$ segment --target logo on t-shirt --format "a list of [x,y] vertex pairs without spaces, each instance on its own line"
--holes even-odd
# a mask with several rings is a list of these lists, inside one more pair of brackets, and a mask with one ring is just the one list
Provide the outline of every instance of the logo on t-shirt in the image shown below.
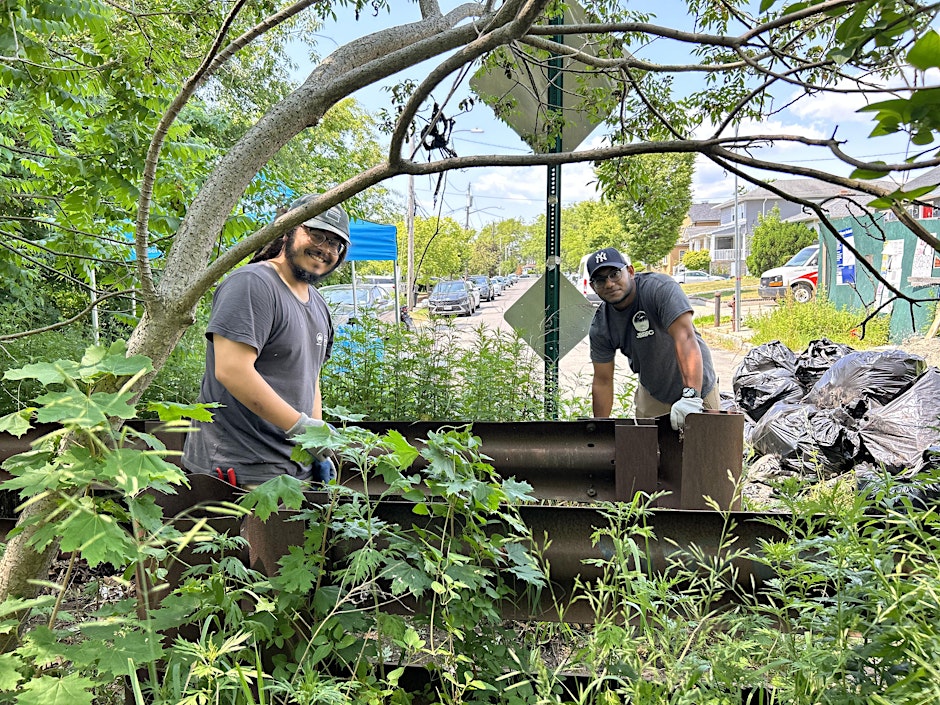
[[655,334],[655,330],[650,329],[649,319],[645,311],[639,310],[633,317],[632,321],[636,334],[636,339],[641,339]]
[[324,337],[322,332],[317,332],[316,337],[316,344],[318,347],[322,347],[324,343]]

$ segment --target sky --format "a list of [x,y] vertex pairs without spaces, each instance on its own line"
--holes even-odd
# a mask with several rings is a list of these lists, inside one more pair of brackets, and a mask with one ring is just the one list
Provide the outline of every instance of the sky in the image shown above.
[[[448,172],[439,184],[437,177],[415,177],[415,194],[419,216],[446,215],[477,230],[491,222],[515,217],[530,222],[545,212],[547,167],[522,168],[482,168]],[[863,96],[815,97],[794,94],[777,96],[784,103],[800,98],[772,119],[759,124],[745,123],[738,128],[741,135],[775,132],[821,138],[830,137],[835,129],[838,137],[849,140],[849,152],[859,158],[879,159],[890,162],[902,161],[906,155],[904,141],[897,136],[866,140],[873,126],[870,116],[854,112],[865,103]],[[451,143],[460,156],[491,153],[530,154],[528,146],[481,101],[467,114],[458,115]],[[376,18],[364,12],[357,22],[348,8],[337,8],[337,20],[326,25],[317,36],[319,52],[328,53],[332,48],[385,27],[419,20],[417,2],[402,2],[397,4],[393,22],[386,13]],[[735,178],[702,157],[697,157],[693,186],[693,201],[719,203],[734,198]],[[563,206],[599,197],[589,163],[562,166],[561,197]],[[851,169],[834,159],[820,159],[820,152],[793,146],[767,148],[755,155],[761,158],[816,167],[847,176]],[[407,77],[420,81],[435,61],[357,92],[354,96],[367,110],[374,111],[389,103],[389,93],[383,89]],[[676,0],[654,0],[660,15],[676,26],[681,26],[680,9],[686,5]],[[655,61],[668,54],[670,63],[678,62],[674,47],[652,46],[640,57]],[[299,81],[306,77],[311,67],[296,47],[291,56],[300,64],[295,76]],[[601,146],[603,127],[599,127],[581,143],[580,149]],[[403,198],[408,188],[406,177],[399,177],[386,184]],[[927,76],[932,85],[940,84],[940,74],[933,72]],[[445,81],[436,92],[443,95],[450,84]],[[457,2],[440,0],[444,11]],[[746,189],[751,187],[742,181],[738,184]],[[631,0],[631,9],[640,5]]]

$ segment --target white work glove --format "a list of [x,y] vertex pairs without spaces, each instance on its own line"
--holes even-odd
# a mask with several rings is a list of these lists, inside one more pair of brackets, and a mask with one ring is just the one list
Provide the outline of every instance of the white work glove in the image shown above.
[[702,413],[704,406],[704,400],[698,396],[691,398],[681,398],[672,405],[670,416],[671,425],[674,430],[678,431],[684,429],[686,421],[686,416],[691,413]]
[[[313,418],[302,412],[297,422],[286,432],[288,439],[295,443],[299,443],[301,439],[306,433],[308,429],[324,429],[317,439],[327,440],[331,436],[336,433],[336,429],[331,425],[321,420]],[[321,461],[327,457],[329,453],[328,448],[311,448],[304,445],[307,450],[317,461]]]

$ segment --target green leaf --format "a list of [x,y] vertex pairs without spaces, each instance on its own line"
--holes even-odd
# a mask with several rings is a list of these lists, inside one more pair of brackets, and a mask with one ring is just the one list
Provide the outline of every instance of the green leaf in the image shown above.
[[33,363],[17,369],[7,370],[4,374],[4,379],[13,380],[35,379],[45,386],[57,383],[63,383],[71,379],[78,378],[79,365],[72,361],[60,361],[53,363]]
[[136,630],[129,629],[125,622],[81,624],[80,630],[88,638],[72,652],[73,660],[90,665],[97,663],[99,669],[113,677],[129,675],[128,659],[131,658],[136,668],[153,662],[161,657],[163,652],[159,637]]
[[20,438],[33,427],[29,421],[35,408],[28,408],[0,417],[0,432],[5,432]]
[[44,625],[39,625],[27,632],[22,644],[17,650],[20,655],[28,659],[34,667],[43,668],[63,660],[71,660],[68,651],[71,647],[59,639],[57,634]]
[[126,419],[134,418],[137,414],[135,408],[127,403],[133,398],[131,393],[116,394],[104,393],[94,393],[89,397],[74,388],[63,392],[50,392],[35,399],[41,407],[37,412],[37,420],[41,423],[58,423],[64,425],[74,425],[83,428],[92,428],[107,423],[110,416]]
[[112,484],[127,495],[134,496],[151,486],[156,482],[182,484],[184,478],[180,469],[164,459],[159,451],[143,451],[126,448],[119,448],[107,454],[99,465],[100,481]]
[[267,481],[248,493],[239,501],[240,505],[247,509],[254,509],[256,514],[262,521],[266,521],[272,513],[276,512],[281,504],[290,509],[298,509],[303,503],[303,484],[294,477],[287,475],[281,475]]
[[99,684],[87,678],[72,673],[60,677],[56,677],[44,675],[26,682],[16,700],[17,705],[91,705],[94,697],[92,691]]
[[410,467],[419,455],[418,450],[412,445],[407,440],[399,431],[391,430],[386,433],[382,442],[392,449],[395,458],[400,469],[406,469]]
[[156,412],[161,421],[166,422],[179,421],[185,419],[200,421],[207,423],[213,421],[213,415],[210,409],[218,408],[222,405],[217,403],[195,404],[177,404],[169,402],[151,402],[146,406],[147,410]]
[[104,374],[109,374],[117,377],[132,376],[140,372],[151,372],[153,369],[151,360],[144,355],[126,356],[127,349],[125,341],[117,340],[108,348],[94,346],[88,347],[81,361],[81,373],[82,379],[89,380]]
[[113,517],[103,514],[99,514],[90,499],[82,498],[75,509],[62,523],[45,525],[36,532],[36,541],[48,540],[47,531],[51,528],[55,534],[61,536],[61,550],[66,552],[79,551],[91,568],[103,563],[110,563],[121,567],[134,557],[134,545],[129,536]]
[[879,171],[873,170],[869,170],[858,168],[851,173],[850,178],[869,180],[883,178],[889,174],[890,170]]
[[931,68],[940,67],[940,36],[935,30],[931,29],[918,39],[910,51],[907,56],[908,63],[918,69],[925,71]]
[[281,557],[278,561],[281,568],[277,575],[271,579],[272,585],[279,590],[299,594],[307,594],[313,589],[320,570],[311,565],[311,559],[300,546],[289,546],[287,554]]
[[14,690],[23,678],[18,669],[25,665],[17,654],[10,653],[0,654],[0,690],[5,691]]

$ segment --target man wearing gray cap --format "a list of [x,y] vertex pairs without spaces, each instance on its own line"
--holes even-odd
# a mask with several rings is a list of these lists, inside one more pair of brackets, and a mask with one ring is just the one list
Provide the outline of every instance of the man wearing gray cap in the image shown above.
[[636,273],[629,259],[614,248],[604,248],[588,256],[587,270],[591,286],[602,301],[594,316],[589,333],[590,353],[594,371],[592,386],[593,413],[595,417],[609,417],[613,407],[615,354],[618,349],[627,357],[631,368],[638,376],[639,383],[635,394],[636,418],[651,418],[668,414],[675,430],[684,429],[687,414],[720,408],[717,380],[708,347],[692,324],[692,308],[686,295],[672,278],[658,273]]
[[[285,473],[303,480],[329,481],[336,472],[325,453],[317,456],[312,468],[291,459],[295,436],[312,426],[327,426],[323,421],[319,374],[333,346],[333,325],[325,302],[313,285],[342,265],[350,245],[348,216],[342,207],[334,206],[276,238],[256,254],[250,263],[230,273],[216,289],[206,333],[207,343],[206,366],[198,402],[219,404],[212,423],[195,423],[197,429],[187,435],[182,462],[187,471],[215,475],[230,483],[250,487]],[[317,197],[310,193],[291,203],[290,210],[306,205]]]

